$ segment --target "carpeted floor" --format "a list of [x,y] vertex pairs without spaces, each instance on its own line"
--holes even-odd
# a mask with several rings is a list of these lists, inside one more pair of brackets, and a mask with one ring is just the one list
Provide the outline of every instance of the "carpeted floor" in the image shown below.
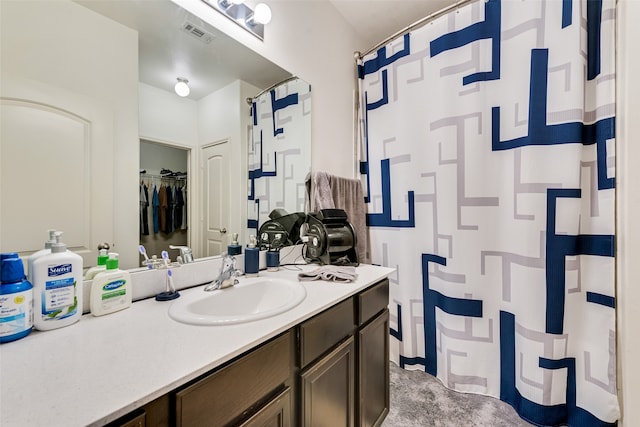
[[511,406],[495,398],[473,394],[456,392],[447,388],[437,379],[422,371],[411,371],[400,368],[391,362],[390,373],[390,412],[381,427],[427,427],[431,426],[442,427],[528,427],[533,426],[518,416]]

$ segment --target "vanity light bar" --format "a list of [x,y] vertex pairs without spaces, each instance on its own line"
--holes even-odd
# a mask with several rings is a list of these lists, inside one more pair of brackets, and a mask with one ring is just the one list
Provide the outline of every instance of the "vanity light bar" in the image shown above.
[[202,1],[246,30],[261,40],[264,40],[264,24],[260,23],[253,19],[254,17],[254,11],[244,3],[236,4],[229,0],[202,0]]

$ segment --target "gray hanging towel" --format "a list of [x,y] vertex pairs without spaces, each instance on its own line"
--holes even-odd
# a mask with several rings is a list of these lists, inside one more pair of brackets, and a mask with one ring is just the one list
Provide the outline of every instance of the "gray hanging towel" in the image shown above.
[[353,179],[331,175],[325,172],[315,172],[314,176],[311,203],[312,210],[316,212],[322,209],[329,209],[336,208],[344,210],[347,214],[348,220],[353,227],[357,236],[357,250],[359,262],[367,264],[371,262],[368,229],[366,225],[366,216],[367,212],[361,182],[357,179]]

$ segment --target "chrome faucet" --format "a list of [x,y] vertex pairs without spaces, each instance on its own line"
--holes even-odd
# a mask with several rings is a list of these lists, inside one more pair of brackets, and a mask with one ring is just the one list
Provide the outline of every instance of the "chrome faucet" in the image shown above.
[[171,249],[176,249],[180,251],[180,254],[181,264],[184,264],[193,262],[193,260],[192,249],[188,247],[184,246],[179,246],[169,245],[170,250]]
[[205,286],[204,291],[211,291],[219,289],[223,289],[235,285],[239,282],[237,276],[243,274],[235,268],[236,258],[225,253],[224,252],[220,273],[218,278]]

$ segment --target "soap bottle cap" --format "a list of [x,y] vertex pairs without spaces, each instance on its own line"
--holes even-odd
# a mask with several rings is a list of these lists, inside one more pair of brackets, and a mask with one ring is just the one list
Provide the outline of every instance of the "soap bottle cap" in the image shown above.
[[19,258],[19,257],[18,253],[14,252],[10,252],[12,253],[1,253],[0,256],[0,261],[5,259],[14,258]]
[[56,235],[57,231],[54,229],[49,229],[48,232],[49,236],[49,240],[45,242],[44,247],[45,245],[45,249],[50,249],[53,244],[57,242]]
[[238,245],[238,233],[233,233],[232,236],[232,243],[230,244],[234,245]]
[[108,253],[106,249],[100,249],[99,252],[99,254],[97,258],[97,264],[98,266],[105,265],[109,257]]
[[253,235],[251,235],[249,241],[248,247],[251,248],[255,248],[256,246],[256,237]]
[[13,283],[22,281],[25,278],[23,265],[21,259],[17,257],[11,258],[4,258],[1,260],[0,275],[0,282],[3,284]]
[[113,270],[118,269],[118,253],[114,253],[112,252],[108,254],[108,258],[106,261],[106,269],[109,270]]
[[55,242],[51,244],[51,252],[54,253],[61,253],[66,251],[66,245],[60,241],[60,237],[63,233],[60,231],[56,231],[55,233],[54,231]]

